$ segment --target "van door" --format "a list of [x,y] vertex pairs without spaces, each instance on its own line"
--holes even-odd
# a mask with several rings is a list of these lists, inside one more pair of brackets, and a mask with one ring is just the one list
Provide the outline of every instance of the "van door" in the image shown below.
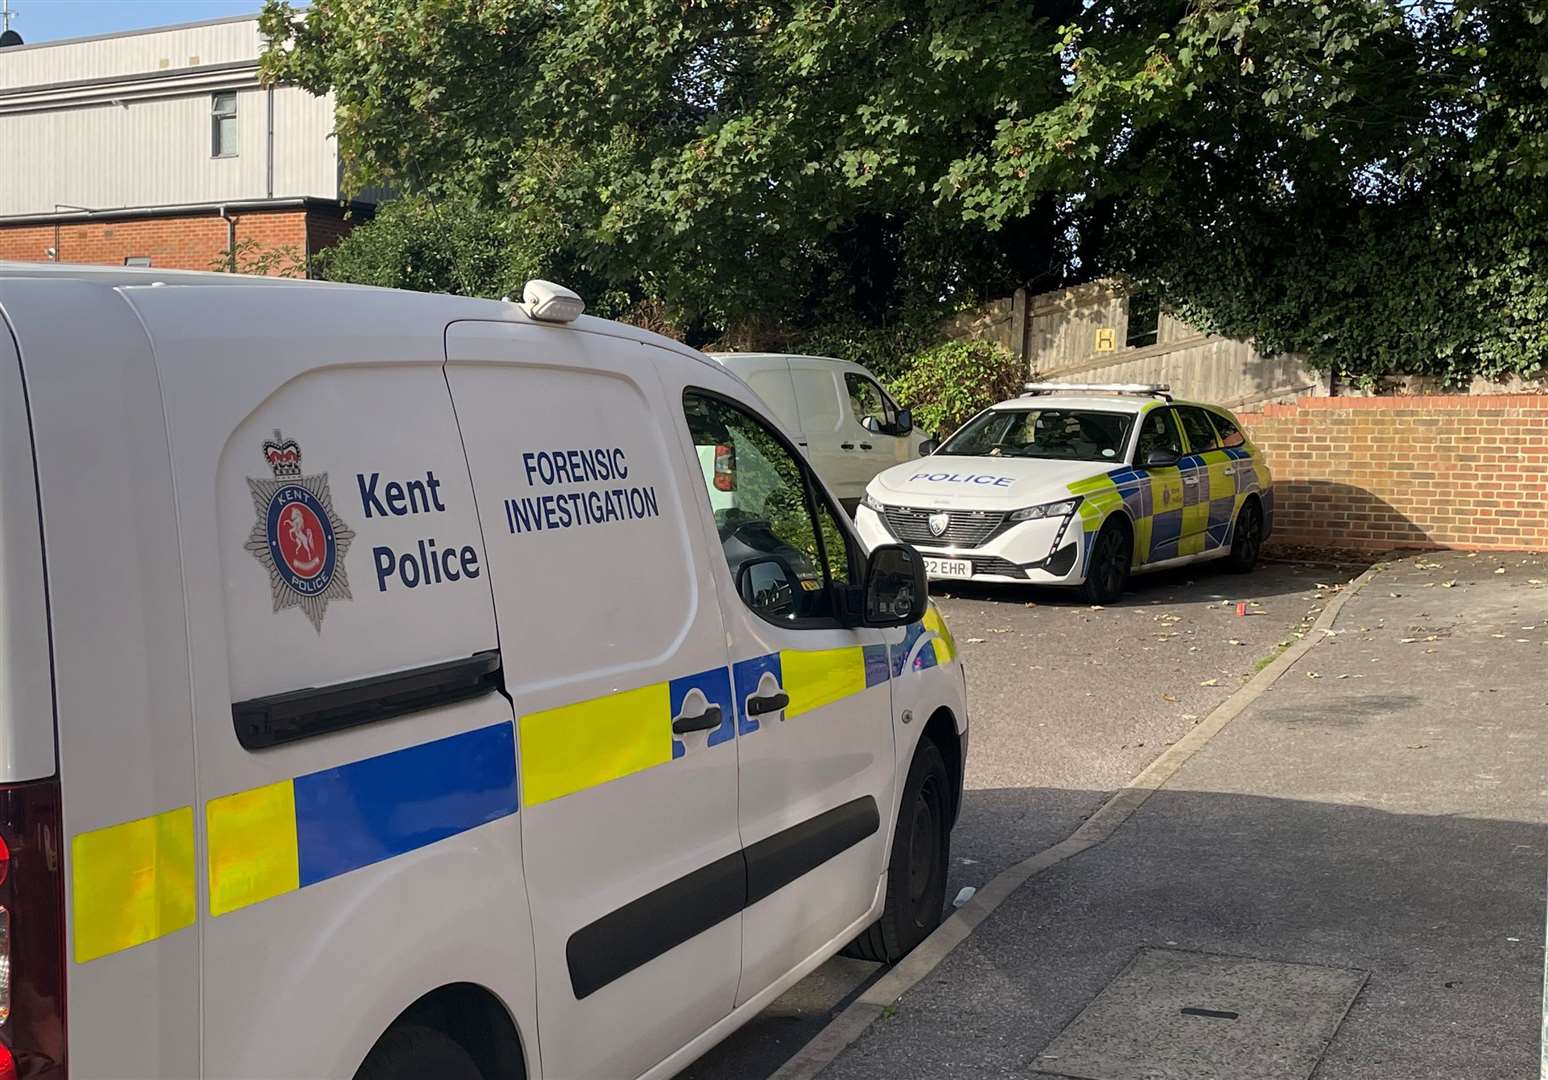
[[911,439],[898,431],[896,406],[873,378],[863,371],[848,369],[842,375],[848,405],[847,418],[857,445],[856,478],[863,488],[876,475],[891,466],[909,461],[912,456]]
[[747,860],[748,905],[743,917],[743,973],[737,1004],[748,1000],[842,934],[857,930],[879,895],[894,802],[894,744],[887,636],[901,643],[904,632],[849,628],[838,618],[837,585],[859,580],[863,553],[848,524],[795,450],[731,381],[712,369],[675,371],[662,375],[675,402],[686,456],[706,442],[729,442],[735,454],[735,503],[712,511],[706,491],[699,494],[699,512],[722,550],[709,558],[731,642],[741,784],[738,817]]
[[726,643],[710,574],[712,558],[696,525],[698,481],[672,446],[662,418],[670,416],[646,344],[567,328],[464,321],[447,330],[447,367],[485,532],[508,691],[516,704],[521,761],[523,847],[536,944],[541,1049],[545,1074],[560,1077],[635,1077],[731,1013],[740,969],[742,908],[746,885],[737,827],[737,753]]
[[838,374],[831,362],[793,357],[789,362],[801,422],[800,431],[806,442],[803,450],[817,472],[840,499],[857,500],[864,495],[864,483],[858,482],[859,471],[856,460],[860,441],[850,428],[848,402],[841,394]]
[[181,560],[192,676],[198,798],[190,818],[197,825],[203,1001],[177,1021],[201,1023],[203,1076],[280,1078],[351,1075],[392,1020],[421,996],[449,983],[470,982],[497,993],[521,1031],[534,1031],[531,926],[522,879],[513,713],[496,690],[500,642],[468,471],[445,378],[439,298],[231,284],[123,288],[154,342],[171,455],[131,457],[143,473],[169,468],[178,511],[165,521],[162,543]]

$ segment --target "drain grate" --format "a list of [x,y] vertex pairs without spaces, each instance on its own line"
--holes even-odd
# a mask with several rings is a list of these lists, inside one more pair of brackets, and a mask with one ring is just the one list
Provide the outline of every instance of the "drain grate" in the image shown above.
[[1367,976],[1351,969],[1285,963],[1166,949],[1142,949],[1128,966],[1033,1062],[1037,1075],[1083,1080],[1308,1080]]

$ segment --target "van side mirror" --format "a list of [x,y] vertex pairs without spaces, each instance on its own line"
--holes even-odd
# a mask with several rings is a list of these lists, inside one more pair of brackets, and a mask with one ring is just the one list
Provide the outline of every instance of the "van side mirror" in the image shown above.
[[905,408],[897,411],[895,415],[894,434],[904,436],[910,434],[914,428],[911,411]]
[[873,434],[883,434],[883,424],[876,416],[867,415],[862,420],[862,426],[869,432]]
[[886,544],[873,549],[868,559],[865,578],[863,624],[869,627],[883,628],[903,626],[923,618],[928,606],[928,586],[923,558],[911,547],[901,544]]
[[795,615],[795,601],[800,584],[797,575],[785,560],[777,556],[771,555],[745,561],[737,570],[736,579],[738,593],[748,606],[763,615],[774,617],[791,617]]
[[1172,467],[1177,465],[1180,460],[1180,455],[1170,450],[1164,449],[1157,449],[1149,451],[1143,463],[1147,467]]
[[929,456],[936,452],[939,448],[940,444],[938,440],[934,438],[928,438],[921,443],[919,449],[920,456]]

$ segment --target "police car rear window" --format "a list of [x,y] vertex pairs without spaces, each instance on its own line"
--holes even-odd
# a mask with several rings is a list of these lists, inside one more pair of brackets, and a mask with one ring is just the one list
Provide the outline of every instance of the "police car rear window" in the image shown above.
[[958,431],[941,449],[942,454],[962,456],[1017,457],[1087,461],[1112,461],[1121,458],[1133,421],[1132,414],[1094,410],[1030,409],[994,410],[981,414]]

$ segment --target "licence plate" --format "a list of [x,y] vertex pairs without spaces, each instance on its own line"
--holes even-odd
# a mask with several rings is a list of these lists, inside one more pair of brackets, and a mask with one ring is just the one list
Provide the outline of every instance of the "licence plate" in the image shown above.
[[965,560],[936,558],[925,556],[924,561],[928,576],[939,578],[969,578],[973,576],[973,569],[971,561]]

